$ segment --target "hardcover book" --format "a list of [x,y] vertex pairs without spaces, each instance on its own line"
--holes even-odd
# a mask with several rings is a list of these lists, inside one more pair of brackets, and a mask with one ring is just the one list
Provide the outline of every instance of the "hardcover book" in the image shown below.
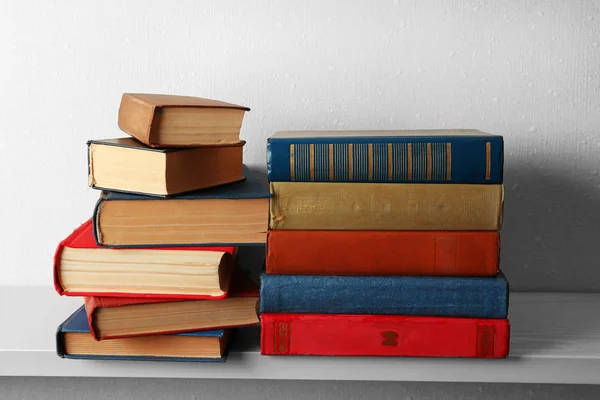
[[269,230],[267,239],[266,273],[271,274],[314,275],[372,275],[439,276],[495,276],[499,270],[499,260],[500,240],[499,233],[494,231],[346,231],[316,230]]
[[307,355],[330,356],[389,356],[424,357],[504,358],[508,355],[510,330],[509,321],[505,319],[481,319],[415,316],[320,314],[280,314],[262,313],[261,318],[261,353],[265,355]]
[[433,231],[493,231],[500,230],[502,223],[504,196],[503,185],[450,184],[411,184],[378,183],[366,184],[361,183],[287,182],[271,182],[270,229],[309,230],[410,230]]
[[122,97],[118,115],[118,125],[120,129],[150,147],[176,147],[212,145],[235,144],[239,142],[240,131],[243,118],[249,108],[220,101],[196,97],[158,94],[125,93]]
[[85,310],[83,305],[58,327],[56,335],[57,354],[61,357],[75,359],[122,360],[161,361],[185,361],[224,362],[226,358],[226,351],[231,335],[231,330],[220,330],[204,331],[167,335],[159,335],[140,337],[116,339],[104,341],[95,341],[90,334]]
[[502,319],[507,317],[508,305],[508,283],[503,274],[499,273],[496,277],[437,277],[381,276],[321,276],[299,275],[272,275],[263,273],[261,276],[260,313],[336,314],[412,315]]
[[244,179],[242,164],[242,158],[244,142],[229,145],[163,149],[151,148],[132,138],[112,139],[88,141],[88,181],[90,187],[110,190],[159,196],[168,196],[221,185],[239,181]]
[[94,238],[91,218],[75,230],[57,246],[54,259],[54,284],[58,294],[72,296],[124,296],[177,298],[216,299],[225,297],[236,260],[237,251],[236,247],[203,247],[120,249],[112,249],[98,246]]
[[165,198],[106,191],[103,191],[96,205],[93,217],[94,231],[97,243],[102,246],[113,247],[193,246],[220,245],[264,245],[268,226],[268,212],[270,194],[250,172],[248,168],[244,167],[245,180],[227,185]]
[[427,183],[501,184],[503,180],[503,137],[471,129],[455,129],[449,130],[377,131],[301,131],[277,132],[267,141],[268,180],[272,182],[306,182]]
[[230,328],[252,325],[259,323],[257,314],[258,310],[259,288],[244,271],[238,268],[234,274],[229,292],[226,298],[217,301],[205,300],[181,300],[150,298],[122,298],[100,297],[85,297],[85,306],[89,327],[92,337],[96,340],[101,340],[130,337],[177,333]]

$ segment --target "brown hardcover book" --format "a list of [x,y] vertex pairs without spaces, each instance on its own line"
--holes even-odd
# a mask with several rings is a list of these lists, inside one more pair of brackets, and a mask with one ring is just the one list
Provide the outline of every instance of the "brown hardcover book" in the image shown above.
[[246,107],[219,101],[197,97],[157,94],[125,93],[122,97],[119,109],[118,120],[118,126],[122,130],[150,147],[189,147],[209,145],[235,144],[239,142],[240,130],[245,112],[251,110]]
[[320,275],[351,275],[457,276],[494,276],[498,273],[500,241],[498,231],[340,231],[272,230],[268,232],[266,268],[267,274]]
[[180,300],[164,298],[148,298],[132,297],[128,298],[106,297],[85,297],[85,305],[90,331],[95,340],[101,340],[128,337],[189,332],[205,330],[232,328],[257,324],[259,322],[257,312],[259,297],[259,287],[241,268],[236,268],[233,275],[229,293],[226,298],[217,301],[209,300]]
[[244,179],[242,163],[244,141],[229,145],[188,148],[158,149],[149,147],[132,138],[105,139],[88,141],[89,187],[159,196],[173,195],[239,181]]

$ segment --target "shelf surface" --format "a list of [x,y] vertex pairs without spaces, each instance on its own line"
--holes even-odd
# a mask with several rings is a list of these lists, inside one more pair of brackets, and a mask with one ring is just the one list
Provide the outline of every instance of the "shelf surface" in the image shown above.
[[511,293],[509,309],[511,328],[511,349],[508,359],[468,359],[357,357],[276,356],[260,356],[257,327],[243,329],[232,349],[225,364],[160,362],[71,360],[58,357],[55,351],[55,333],[57,326],[83,302],[80,298],[61,297],[50,287],[5,287],[0,287],[0,376],[132,377],[183,378],[280,379],[402,381],[481,382],[559,383],[600,384],[600,294],[542,293]]

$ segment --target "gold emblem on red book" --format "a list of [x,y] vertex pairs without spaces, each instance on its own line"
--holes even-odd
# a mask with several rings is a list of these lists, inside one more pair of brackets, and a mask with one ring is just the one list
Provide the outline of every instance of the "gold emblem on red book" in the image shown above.
[[274,321],[274,328],[275,333],[274,340],[274,348],[276,354],[288,354],[290,350],[290,337],[291,323],[288,321]]

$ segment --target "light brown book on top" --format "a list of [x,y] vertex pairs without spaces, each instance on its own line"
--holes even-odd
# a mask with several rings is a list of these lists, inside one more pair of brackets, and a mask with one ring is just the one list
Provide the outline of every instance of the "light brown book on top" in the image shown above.
[[251,110],[247,107],[215,100],[197,97],[162,94],[126,93],[122,95],[118,116],[118,125],[120,129],[150,147],[190,147],[212,145],[234,144],[239,142],[241,125],[245,112]]

